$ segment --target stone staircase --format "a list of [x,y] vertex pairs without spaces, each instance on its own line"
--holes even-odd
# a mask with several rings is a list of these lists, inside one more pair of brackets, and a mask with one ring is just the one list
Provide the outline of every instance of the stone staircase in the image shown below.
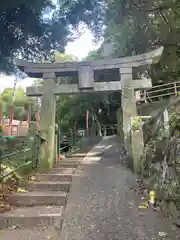
[[75,155],[77,156],[62,160],[61,160],[57,166],[49,172],[44,174],[38,174],[29,181],[26,186],[22,186],[23,189],[28,190],[23,192],[18,192],[7,196],[12,207],[11,211],[5,213],[0,215],[0,239],[13,240],[29,240],[33,239],[34,240],[57,239],[62,225],[63,219],[63,213],[66,205],[68,194],[71,188],[72,176],[76,168],[85,155],[81,156]]

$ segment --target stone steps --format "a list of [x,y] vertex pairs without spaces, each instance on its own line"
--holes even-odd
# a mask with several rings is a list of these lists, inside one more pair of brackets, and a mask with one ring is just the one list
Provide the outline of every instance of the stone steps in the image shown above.
[[80,162],[81,161],[75,158],[70,159],[72,158],[68,159],[69,160],[64,159],[66,160],[61,160],[56,166],[55,168],[61,168],[59,167],[68,168],[76,168],[79,164]]
[[39,227],[28,229],[30,228],[19,228],[13,229],[15,228],[9,229],[4,229],[0,231],[0,236],[2,240],[49,240],[55,240],[59,238],[59,234],[61,227],[62,226],[58,226],[58,228],[53,226],[45,226],[47,227],[42,226],[44,227]]
[[62,174],[60,173],[65,174],[73,174],[76,168],[67,167],[67,169],[65,166],[65,168],[58,165],[59,166],[57,166],[51,170],[50,171],[48,174]]
[[64,163],[61,165],[62,164],[57,165],[54,169],[58,168],[58,169],[62,167],[65,168],[77,168],[78,164],[79,163],[74,162],[73,164],[72,162],[70,163],[66,162],[68,163]]
[[22,183],[21,187],[26,190],[23,192],[19,192],[5,196],[7,197],[12,208],[11,211],[5,213],[0,215],[0,229],[2,229],[0,232],[0,238],[4,239],[3,236],[11,236],[7,239],[18,240],[23,239],[36,239],[40,240],[49,239],[57,239],[58,233],[61,228],[63,220],[63,213],[66,205],[68,192],[70,191],[71,184],[72,180],[72,176],[76,168],[80,162],[78,157],[76,158],[71,158],[62,160],[51,170],[47,173],[38,173],[33,176],[26,186]]
[[70,191],[71,183],[69,180],[68,182],[62,181],[63,182],[59,181],[39,181],[41,182],[33,181],[29,181],[27,187],[28,190],[31,191],[40,191],[38,192],[45,191],[57,191],[68,192]]
[[68,194],[64,192],[48,191],[41,192],[37,191],[35,191],[31,192],[15,193],[11,195],[7,195],[8,200],[11,205],[14,206],[30,206],[47,205],[57,205],[61,206],[66,204],[67,195]]
[[54,181],[67,182],[71,182],[72,180],[72,173],[50,173],[48,174],[37,174],[36,179],[36,181]]
[[23,207],[19,208],[15,207],[9,212],[0,215],[0,224],[1,228],[5,229],[6,228],[16,227],[21,228],[21,227],[26,228],[30,228],[48,226],[61,225],[62,218],[64,210],[64,206],[58,207],[60,206],[37,206],[33,207]]

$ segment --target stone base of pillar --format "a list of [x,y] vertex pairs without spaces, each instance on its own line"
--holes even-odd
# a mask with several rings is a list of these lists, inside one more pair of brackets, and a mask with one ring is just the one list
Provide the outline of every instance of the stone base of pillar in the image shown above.
[[140,169],[141,158],[143,154],[144,149],[143,134],[141,130],[138,130],[131,133],[131,142],[132,150],[133,166],[133,171],[136,173],[140,173],[141,167]]
[[38,172],[44,173],[48,171],[49,169],[53,168],[56,159],[54,158],[56,157],[55,150],[55,133],[54,135],[55,129],[53,130],[51,126],[49,132],[47,131],[40,131],[41,144],[40,146],[39,157]]
[[131,135],[129,134],[124,134],[123,132],[124,138],[124,145],[127,157],[127,167],[133,170],[133,158],[132,154],[131,139]]
[[45,152],[45,148],[47,147],[47,144],[42,144],[40,151],[40,161],[39,165],[38,172],[42,173],[46,173],[49,169],[49,161],[51,160],[47,159],[47,156]]
[[[143,154],[144,148],[144,139],[141,124],[141,119],[137,118],[138,117],[133,117],[131,120],[131,129],[128,133],[124,131],[124,145],[126,150],[128,165],[134,172],[139,173],[140,173],[140,166],[141,158]],[[137,121],[138,119],[138,127],[137,129],[133,129],[133,120]]]
[[50,162],[49,164],[50,159],[49,159],[50,157],[48,149],[49,149],[49,145],[47,139],[47,134],[44,132],[40,132],[41,140],[41,144],[40,148],[39,157],[38,172],[44,173],[48,171],[50,167]]
[[123,122],[122,113],[122,109],[118,109],[116,113],[117,123],[117,135],[123,138],[123,134],[124,136],[123,131]]

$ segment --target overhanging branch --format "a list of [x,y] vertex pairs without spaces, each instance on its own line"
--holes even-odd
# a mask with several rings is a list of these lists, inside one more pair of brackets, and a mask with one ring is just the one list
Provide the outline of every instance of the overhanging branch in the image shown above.
[[164,5],[156,7],[155,7],[151,9],[142,8],[142,7],[135,3],[132,3],[132,5],[133,5],[141,11],[150,12],[160,11],[169,9],[171,7],[168,5]]

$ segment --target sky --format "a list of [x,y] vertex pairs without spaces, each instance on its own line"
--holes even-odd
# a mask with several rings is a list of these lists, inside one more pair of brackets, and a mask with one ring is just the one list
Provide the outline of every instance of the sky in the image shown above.
[[[93,37],[90,31],[88,30],[86,30],[79,38],[73,42],[68,43],[66,49],[66,53],[78,57],[79,61],[80,60],[87,56],[90,50],[91,51],[96,49],[100,46],[98,45],[94,45],[93,42]],[[14,77],[4,76],[0,76],[0,92],[2,92],[4,88],[12,88],[14,83]],[[23,87],[24,89],[28,86],[31,86],[33,82],[33,79],[29,78],[27,78],[18,81],[17,87]]]

